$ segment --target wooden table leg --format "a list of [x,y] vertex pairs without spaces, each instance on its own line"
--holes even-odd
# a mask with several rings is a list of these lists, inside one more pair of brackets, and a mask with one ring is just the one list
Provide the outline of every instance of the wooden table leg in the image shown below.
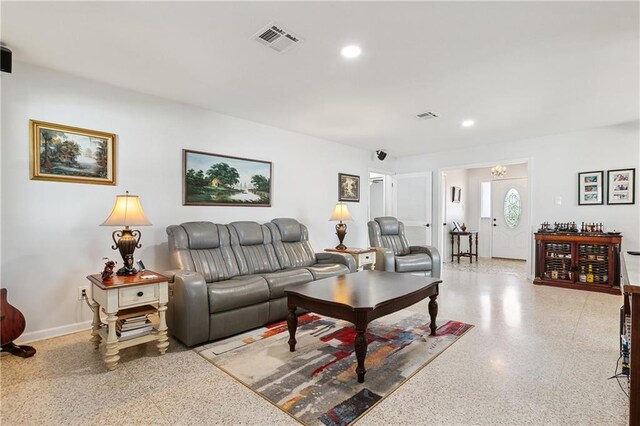
[[295,346],[297,342],[295,338],[296,331],[298,323],[298,319],[296,313],[296,306],[289,305],[288,308],[287,324],[290,337],[288,341],[290,348],[290,352],[295,352]]
[[473,261],[473,254],[472,237],[472,233],[470,233],[469,236],[469,254],[470,262],[472,265]]
[[452,264],[454,260],[454,236],[455,235],[451,234],[451,260]]
[[478,243],[479,233],[476,233],[475,236],[475,252],[476,262],[478,262]]
[[167,333],[168,328],[166,322],[166,312],[167,308],[166,303],[160,303],[158,307],[159,324],[158,331],[158,340],[157,347],[161,355],[167,351],[169,344]]
[[438,295],[432,295],[434,296],[430,296],[430,301],[428,305],[428,309],[431,323],[430,324],[431,335],[434,336],[436,335],[436,328],[437,330],[436,319],[438,311],[437,296]]
[[119,353],[118,341],[116,331],[117,313],[107,313],[108,332],[106,344],[106,350],[104,359],[108,370],[113,370],[117,368],[118,362],[120,358]]
[[457,235],[457,242],[458,248],[457,259],[458,265],[460,262],[460,251],[461,253],[460,244],[460,235]]
[[101,324],[100,315],[99,310],[100,312],[100,306],[97,302],[93,301],[92,302],[93,316],[91,338],[90,340],[93,344],[95,349],[98,349],[102,339],[99,332]]
[[356,318],[356,325],[355,323],[356,335],[354,345],[357,362],[356,372],[357,374],[357,379],[359,383],[364,383],[364,379],[366,371],[365,366],[365,360],[367,352],[367,343],[365,335],[367,324],[366,318]]

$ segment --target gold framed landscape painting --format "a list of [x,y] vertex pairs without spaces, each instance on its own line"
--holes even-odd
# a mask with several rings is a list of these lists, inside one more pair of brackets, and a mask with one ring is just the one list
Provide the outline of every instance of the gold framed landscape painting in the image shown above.
[[115,157],[115,134],[38,121],[30,119],[30,169],[31,179],[64,182],[109,185],[115,185],[116,162]]

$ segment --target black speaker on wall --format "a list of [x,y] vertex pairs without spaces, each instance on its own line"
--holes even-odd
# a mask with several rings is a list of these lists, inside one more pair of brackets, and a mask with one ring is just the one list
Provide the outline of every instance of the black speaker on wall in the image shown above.
[[12,54],[11,50],[1,45],[0,50],[0,71],[8,73],[12,73]]

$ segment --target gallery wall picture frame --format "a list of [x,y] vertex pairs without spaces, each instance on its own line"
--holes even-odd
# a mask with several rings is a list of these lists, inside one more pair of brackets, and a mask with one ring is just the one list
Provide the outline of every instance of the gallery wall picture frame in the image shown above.
[[268,161],[183,149],[183,167],[182,180],[183,186],[183,206],[235,206],[258,207],[271,207],[272,187],[272,163]]
[[343,173],[338,173],[338,200],[348,202],[360,202],[360,176]]
[[607,170],[607,205],[630,205],[635,204],[635,168],[631,168],[627,169]]
[[116,185],[116,135],[112,133],[81,128],[35,120],[29,120],[30,136],[30,179],[37,180],[87,184],[110,185]]
[[590,171],[588,172],[584,172],[578,173],[578,205],[602,205],[604,202],[604,171]]
[[456,186],[452,186],[452,202],[455,203],[460,203],[461,199],[461,188]]

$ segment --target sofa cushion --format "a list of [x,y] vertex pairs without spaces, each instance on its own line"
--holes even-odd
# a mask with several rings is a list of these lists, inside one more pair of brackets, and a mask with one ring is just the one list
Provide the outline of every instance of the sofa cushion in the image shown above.
[[395,256],[396,272],[401,272],[424,271],[432,269],[432,261],[429,255],[422,253],[418,253],[401,256]]
[[275,224],[279,231],[281,238],[282,242],[295,242],[303,240],[303,226],[297,220],[290,218],[278,218],[270,221]]
[[[193,250],[196,249],[205,249],[218,248],[220,245],[220,238],[219,234],[220,230],[219,226],[210,222],[189,222],[181,224],[181,225],[186,231],[188,238],[188,247]],[[225,227],[221,226],[224,232],[227,232]]]
[[309,270],[313,276],[313,279],[315,280],[347,274],[351,273],[347,266],[340,264],[316,264],[311,266],[305,267],[305,269]]
[[269,288],[266,281],[262,276],[250,275],[248,276],[240,276],[227,280],[208,284],[209,309],[211,313],[221,312],[237,308],[264,302],[269,300]]
[[241,275],[247,275],[265,273],[276,271],[281,269],[272,242],[271,232],[267,227],[256,222],[234,222],[228,225],[232,249],[236,257]]
[[314,278],[308,270],[303,268],[298,268],[294,269],[290,269],[264,274],[262,275],[268,283],[270,291],[270,299],[285,297],[284,288],[288,286],[305,283],[312,281]]
[[243,221],[245,222],[234,222],[229,224],[229,228],[232,228],[235,232],[238,238],[239,245],[250,245],[263,244],[265,241],[265,236],[263,230],[263,226],[256,222]]
[[308,231],[306,227],[298,222],[294,219],[286,218],[279,218],[273,220],[266,225],[271,232],[275,251],[279,263],[282,268],[289,268],[304,267],[313,265],[317,262],[315,254],[308,239]]
[[174,262],[180,265],[181,269],[198,272],[204,277],[206,282],[212,282],[224,280],[240,274],[238,264],[230,245],[230,237],[228,229],[225,225],[216,224],[209,222],[187,222],[177,226],[172,226],[167,228],[170,249],[174,258]]

